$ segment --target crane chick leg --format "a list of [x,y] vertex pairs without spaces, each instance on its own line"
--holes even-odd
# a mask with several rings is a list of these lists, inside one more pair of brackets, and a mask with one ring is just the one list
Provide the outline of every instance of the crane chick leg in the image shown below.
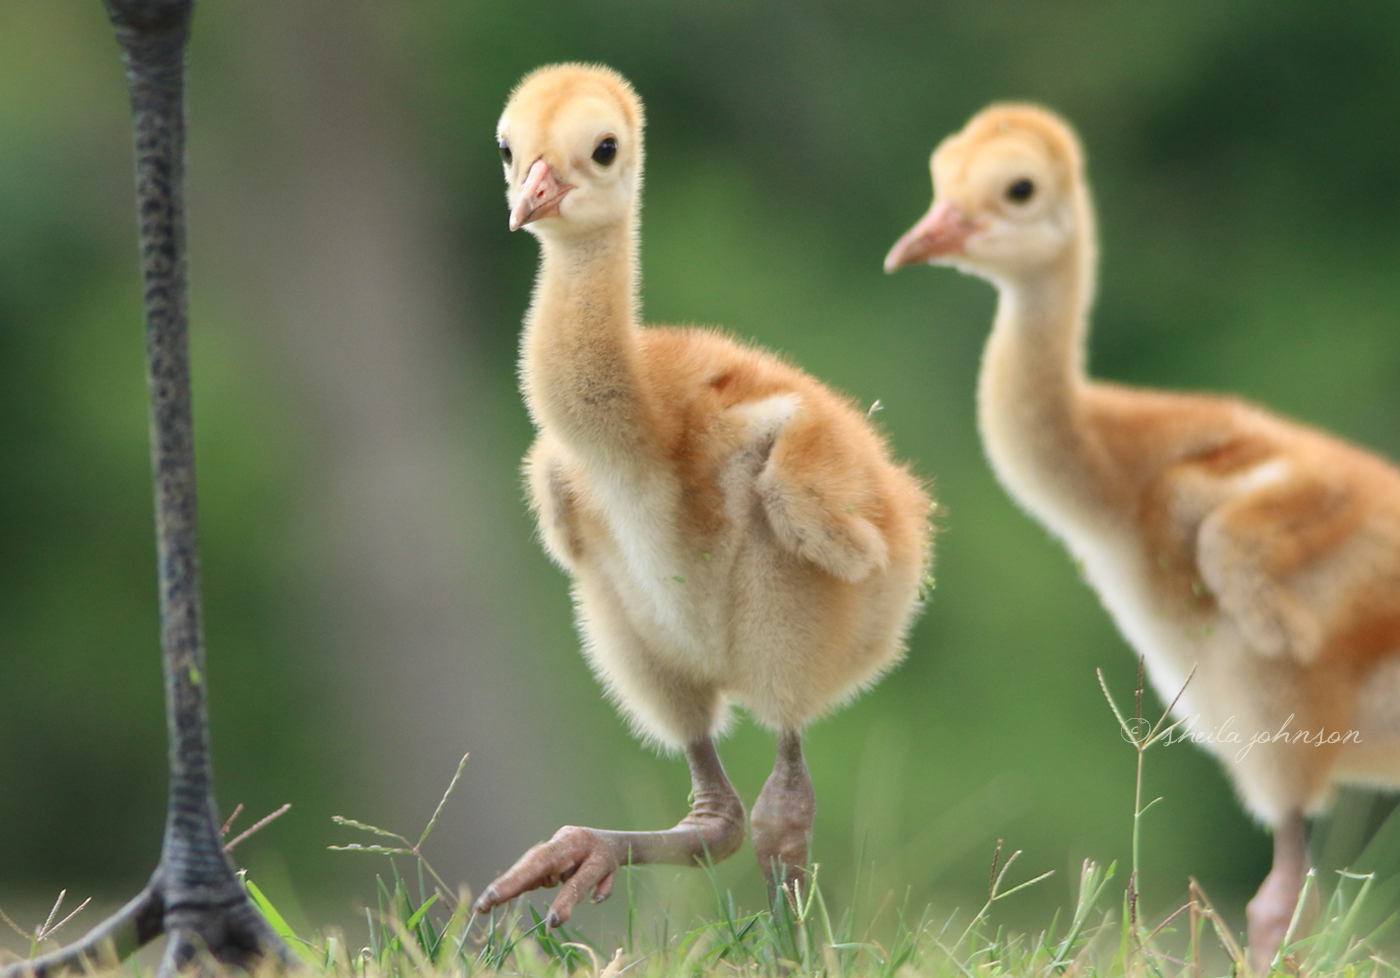
[[562,885],[546,919],[547,927],[558,927],[568,920],[574,907],[590,892],[595,904],[611,895],[617,869],[622,865],[659,864],[703,864],[707,861],[718,862],[734,853],[743,843],[745,819],[743,803],[728,779],[711,738],[706,736],[688,745],[685,751],[692,775],[693,803],[690,811],[673,829],[651,832],[624,832],[565,825],[548,841],[532,847],[509,870],[490,884],[474,905],[475,913],[484,913],[532,889]]
[[1272,870],[1247,908],[1248,932],[1252,967],[1257,975],[1266,973],[1285,936],[1301,894],[1309,867],[1304,816],[1300,810],[1286,815],[1274,831],[1274,857]]
[[754,850],[769,887],[770,898],[775,898],[779,887],[805,878],[809,841],[815,814],[815,795],[803,755],[800,733],[786,732],[779,737],[774,768],[753,807],[751,822]]

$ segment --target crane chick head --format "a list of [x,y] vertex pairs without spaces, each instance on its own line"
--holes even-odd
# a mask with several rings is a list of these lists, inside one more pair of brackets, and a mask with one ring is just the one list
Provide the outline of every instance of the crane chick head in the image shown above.
[[576,64],[541,67],[523,78],[513,91],[497,126],[497,139],[505,172],[511,231],[525,226],[538,235],[587,232],[626,221],[634,209],[641,182],[643,113],[641,103],[629,83],[609,68]]
[[886,272],[917,263],[950,264],[994,280],[1032,273],[1063,258],[1076,234],[1087,234],[1092,219],[1083,183],[1082,155],[1077,137],[1065,122],[1046,110],[1031,105],[994,105],[975,116],[961,131],[945,139],[934,152],[930,163],[936,195],[931,209],[893,248],[885,260]]

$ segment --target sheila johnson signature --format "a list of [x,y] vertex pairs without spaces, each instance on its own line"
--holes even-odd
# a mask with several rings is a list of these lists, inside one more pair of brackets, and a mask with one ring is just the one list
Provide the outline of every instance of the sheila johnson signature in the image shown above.
[[1314,731],[1288,729],[1296,716],[1291,713],[1275,732],[1261,731],[1246,735],[1234,729],[1235,717],[1231,716],[1221,724],[1208,730],[1198,729],[1199,719],[1198,714],[1183,719],[1162,739],[1165,744],[1188,742],[1199,745],[1240,745],[1235,754],[1235,761],[1243,760],[1256,744],[1282,743],[1320,746],[1362,742],[1360,732],[1356,730],[1342,731],[1321,729]]

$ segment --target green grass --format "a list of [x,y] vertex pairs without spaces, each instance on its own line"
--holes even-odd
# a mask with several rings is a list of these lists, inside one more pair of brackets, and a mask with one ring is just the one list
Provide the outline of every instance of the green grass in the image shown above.
[[[820,884],[820,866],[813,866],[810,886],[793,886],[772,908],[744,909],[706,866],[713,904],[700,918],[682,922],[650,905],[644,913],[636,898],[647,870],[625,868],[618,898],[627,901],[623,932],[604,942],[565,927],[549,932],[534,907],[476,916],[467,892],[452,893],[423,855],[423,847],[462,773],[462,764],[418,840],[343,817],[336,822],[395,843],[336,847],[389,858],[389,871],[377,879],[377,909],[366,911],[369,942],[355,954],[339,934],[304,940],[293,933],[255,889],[259,905],[317,973],[347,978],[403,978],[414,975],[496,975],[664,978],[723,975],[841,978],[963,978],[1093,976],[1108,978],[1193,978],[1250,974],[1247,951],[1195,880],[1189,880],[1185,902],[1158,922],[1144,919],[1138,907],[1141,884],[1139,856],[1143,817],[1155,802],[1142,800],[1143,771],[1148,751],[1173,733],[1169,706],[1155,722],[1142,719],[1142,676],[1140,670],[1132,716],[1121,711],[1100,675],[1105,697],[1137,759],[1133,814],[1132,863],[1119,889],[1117,866],[1083,862],[1074,902],[1036,933],[1009,933],[996,919],[999,904],[1052,874],[1021,880],[1013,869],[1019,850],[1003,860],[1000,840],[992,854],[986,902],[975,912],[941,918],[904,900],[896,909],[864,907],[857,896],[836,909]],[[1375,875],[1341,872],[1326,884],[1311,874],[1287,938],[1268,973],[1345,978],[1392,978],[1399,970],[1385,958],[1378,940],[1394,918],[1377,895]],[[406,879],[396,860],[407,858],[412,869]]]
[[[1246,949],[1195,880],[1188,881],[1184,903],[1155,923],[1139,913],[1140,876],[1139,855],[1143,817],[1155,802],[1141,797],[1147,751],[1171,735],[1170,707],[1154,723],[1142,718],[1142,677],[1140,672],[1132,716],[1121,711],[1100,675],[1105,697],[1137,757],[1131,865],[1120,887],[1118,866],[1082,863],[1073,905],[1055,914],[1042,931],[1014,934],[997,922],[998,905],[1053,874],[1021,879],[1013,869],[1019,850],[1003,859],[1000,839],[992,855],[986,902],[975,912],[943,916],[887,897],[878,908],[861,904],[862,880],[849,900],[833,900],[822,890],[819,866],[813,866],[809,884],[793,885],[772,907],[742,908],[709,865],[703,868],[712,899],[709,909],[687,921],[675,918],[661,900],[641,899],[649,870],[624,867],[618,897],[626,906],[626,926],[613,937],[593,939],[567,926],[548,931],[538,911],[520,904],[482,917],[472,912],[469,892],[450,888],[422,851],[462,775],[464,756],[432,816],[416,839],[353,819],[336,817],[337,824],[384,841],[331,847],[388,860],[366,915],[367,942],[356,950],[340,931],[298,936],[253,880],[244,880],[257,906],[303,960],[308,974],[330,978],[410,978],[414,976],[561,978],[576,974],[599,978],[695,978],[732,975],[759,978],[1146,978],[1265,977],[1251,972]],[[1379,942],[1394,919],[1395,887],[1377,885],[1376,875],[1341,871],[1328,881],[1311,872],[1286,939],[1266,974],[1331,978],[1395,978],[1400,972]],[[31,955],[54,938],[58,904],[46,923],[26,937]],[[140,966],[128,962],[123,973],[141,978]],[[279,810],[234,842],[270,823]]]
[[[654,978],[726,975],[898,978],[902,976],[1140,976],[1144,978],[1246,974],[1240,944],[1200,889],[1192,884],[1190,900],[1154,927],[1132,922],[1129,888],[1114,889],[1115,867],[1083,863],[1075,903],[1038,934],[1009,934],[995,921],[996,904],[1041,878],[1011,884],[1014,856],[994,869],[986,904],[975,914],[936,919],[905,904],[881,927],[878,920],[858,933],[853,907],[836,917],[819,885],[792,893],[771,910],[745,911],[716,883],[709,917],[679,928],[667,919],[657,936],[640,937],[632,876],[645,870],[630,870],[619,897],[628,901],[626,932],[604,945],[566,927],[547,932],[534,908],[481,917],[471,914],[466,893],[450,897],[430,883],[432,874],[419,859],[409,880],[394,866],[378,881],[377,910],[367,911],[369,940],[357,953],[337,934],[302,940],[279,924],[315,973],[350,978],[397,978],[418,975],[480,975],[561,976],[573,973],[612,978],[626,973]],[[1371,877],[1346,874],[1332,892],[1313,932],[1295,934],[1270,971],[1275,973],[1362,978],[1389,978],[1397,971],[1379,955],[1372,935],[1360,936],[1357,926],[1370,910]]]

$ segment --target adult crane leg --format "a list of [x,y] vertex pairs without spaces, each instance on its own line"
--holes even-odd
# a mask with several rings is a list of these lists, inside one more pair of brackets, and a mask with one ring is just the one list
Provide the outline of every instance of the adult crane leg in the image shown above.
[[140,251],[143,276],[162,651],[169,744],[170,775],[167,817],[160,859],[145,889],[118,912],[73,944],[48,955],[0,969],[0,978],[83,970],[84,963],[125,956],[164,933],[168,939],[159,974],[165,978],[206,954],[222,963],[247,969],[259,959],[270,958],[290,968],[296,959],[251,902],[222,845],[212,782],[202,627],[187,332],[183,187],[183,69],[193,0],[104,0],[124,57],[134,119]]

